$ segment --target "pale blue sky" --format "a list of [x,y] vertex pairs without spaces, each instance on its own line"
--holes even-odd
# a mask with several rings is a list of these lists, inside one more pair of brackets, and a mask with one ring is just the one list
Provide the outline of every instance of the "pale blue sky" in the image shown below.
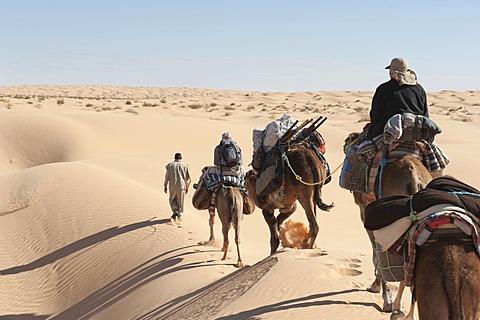
[[427,91],[452,90],[480,90],[480,0],[435,1],[408,0],[400,1],[374,0],[323,1],[249,0],[240,1],[178,0],[165,1],[85,0],[0,0],[0,85],[48,84],[120,85],[252,90],[265,91],[373,90],[382,82],[388,80],[388,73],[384,68],[394,56],[405,57]]

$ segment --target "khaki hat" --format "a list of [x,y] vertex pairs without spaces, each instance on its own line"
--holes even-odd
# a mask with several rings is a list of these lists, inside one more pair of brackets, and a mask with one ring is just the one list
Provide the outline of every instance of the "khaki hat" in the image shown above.
[[384,68],[390,70],[390,76],[398,81],[399,85],[407,84],[410,85],[414,85],[418,84],[415,73],[411,71],[408,67],[407,61],[403,58],[399,57],[396,57],[391,60],[391,64]]

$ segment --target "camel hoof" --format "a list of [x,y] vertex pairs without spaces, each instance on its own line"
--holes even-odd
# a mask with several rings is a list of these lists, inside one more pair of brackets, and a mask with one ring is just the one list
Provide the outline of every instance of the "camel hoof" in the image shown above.
[[384,305],[382,311],[388,313],[392,312],[393,310],[393,303],[384,303]]
[[379,285],[378,287],[373,285],[369,285],[371,286],[368,286],[366,290],[369,292],[374,293],[380,293],[380,289]]
[[201,245],[206,245],[213,246],[215,243],[215,239],[210,239],[212,240],[204,241],[199,241],[198,244]]
[[384,303],[383,307],[383,311],[386,312],[392,312],[393,310],[393,297],[389,289],[387,290],[384,289],[382,295]]
[[390,317],[390,320],[400,320],[405,319],[405,314],[400,310],[397,310],[393,311]]
[[366,290],[369,292],[374,293],[380,293],[381,291],[381,287],[379,282],[375,281],[369,286],[368,286]]
[[244,266],[243,262],[237,262],[236,267],[238,268],[242,268]]

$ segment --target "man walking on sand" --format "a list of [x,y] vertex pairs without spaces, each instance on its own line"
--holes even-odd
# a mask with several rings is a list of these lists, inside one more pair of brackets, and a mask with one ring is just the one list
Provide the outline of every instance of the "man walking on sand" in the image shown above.
[[167,193],[167,185],[169,188],[169,203],[173,214],[171,217],[172,221],[181,221],[184,208],[184,202],[185,196],[188,192],[188,190],[191,180],[189,169],[188,165],[182,162],[182,157],[181,153],[175,153],[174,160],[166,165],[166,171],[164,185],[164,192]]

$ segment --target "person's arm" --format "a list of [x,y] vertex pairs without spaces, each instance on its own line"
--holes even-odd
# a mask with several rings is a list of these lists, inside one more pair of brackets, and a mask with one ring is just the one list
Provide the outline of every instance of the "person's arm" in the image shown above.
[[235,142],[236,147],[240,155],[240,166],[244,165],[243,164],[243,157],[240,146],[236,143],[238,142]]
[[191,178],[188,165],[186,167],[186,193],[188,193],[189,187],[191,183]]
[[220,145],[219,145],[215,147],[214,152],[214,165],[219,166],[220,164],[220,158],[219,151]]
[[373,97],[371,106],[370,115],[370,121],[373,125],[376,123],[381,122],[383,110],[381,92],[377,89]]
[[383,100],[381,92],[378,87],[372,99],[370,114],[370,124],[367,128],[366,137],[368,138],[372,138],[378,134],[381,130],[383,133],[383,129],[378,128],[381,126],[383,115],[384,110],[383,109]]
[[168,177],[168,169],[167,169],[165,174],[164,183],[164,192],[167,193],[167,188],[169,180]]
[[422,94],[424,98],[424,103],[423,108],[424,112],[423,116],[427,117],[428,119],[429,117],[429,111],[428,107],[427,96],[425,91],[423,87],[421,87]]

